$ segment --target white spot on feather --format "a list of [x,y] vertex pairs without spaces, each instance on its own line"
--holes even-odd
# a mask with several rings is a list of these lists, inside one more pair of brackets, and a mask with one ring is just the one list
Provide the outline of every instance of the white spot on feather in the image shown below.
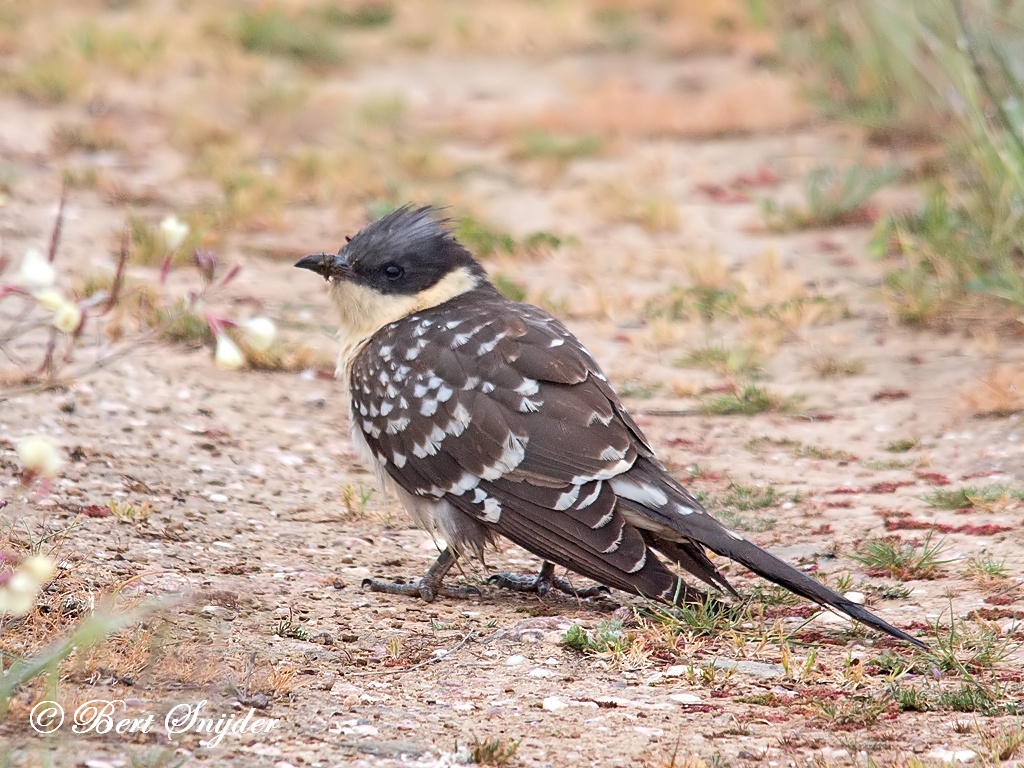
[[488,522],[493,523],[498,523],[502,513],[502,508],[500,502],[492,497],[487,497],[484,502],[484,510],[483,519]]
[[535,394],[539,391],[539,385],[537,381],[529,378],[524,378],[523,382],[513,390],[518,394],[525,396],[531,396]]
[[621,474],[627,470],[632,466],[632,462],[624,459],[604,470],[600,471],[591,476],[576,476],[570,481],[577,485],[596,480],[608,480]]
[[506,437],[502,454],[492,466],[485,467],[481,474],[483,479],[490,480],[500,477],[514,470],[524,460],[527,440],[510,433]]
[[420,405],[419,412],[422,416],[428,417],[432,416],[437,412],[438,403],[436,399],[423,399]]
[[673,505],[673,511],[679,514],[684,515],[688,515],[693,514],[696,510],[687,506],[677,503]]
[[664,492],[650,483],[644,482],[639,483],[623,478],[615,478],[611,482],[613,489],[617,495],[648,507],[661,508],[669,501]]
[[605,461],[618,460],[623,459],[628,451],[628,446],[620,450],[617,449],[613,446],[608,445],[599,456],[600,459]]
[[445,428],[446,433],[456,437],[462,434],[471,422],[471,415],[467,409],[460,403],[458,403],[452,414],[451,419]]
[[468,472],[464,472],[460,479],[451,487],[449,492],[453,493],[457,495],[461,495],[467,491],[477,488],[480,478]]
[[569,508],[577,499],[580,491],[580,485],[572,485],[570,489],[561,494],[553,506],[556,511],[563,511]]
[[[581,510],[590,506],[599,496],[603,487],[603,482],[595,482],[593,491],[576,505],[576,508]],[[608,518],[610,521],[610,514]]]
[[410,418],[403,416],[396,419],[388,420],[385,430],[387,434],[393,435],[397,434],[407,428],[410,423]]
[[499,332],[491,341],[482,343],[478,346],[477,355],[484,355],[489,353],[494,350],[501,340],[505,339],[506,333],[504,332]]

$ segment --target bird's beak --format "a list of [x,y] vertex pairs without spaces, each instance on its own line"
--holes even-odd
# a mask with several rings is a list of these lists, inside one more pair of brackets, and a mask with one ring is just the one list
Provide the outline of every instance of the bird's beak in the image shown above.
[[311,270],[328,280],[332,277],[341,277],[349,270],[349,262],[347,256],[340,254],[319,253],[305,256],[295,263],[295,267]]

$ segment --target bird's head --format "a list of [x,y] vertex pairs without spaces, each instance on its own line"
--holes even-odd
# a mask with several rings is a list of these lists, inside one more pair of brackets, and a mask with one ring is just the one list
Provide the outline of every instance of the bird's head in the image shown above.
[[404,206],[362,229],[335,254],[313,254],[300,259],[294,266],[312,271],[322,276],[331,284],[332,297],[341,315],[343,332],[368,336],[388,324],[408,315],[445,302],[487,283],[483,268],[451,233],[448,220],[440,217],[438,210],[432,207],[415,208]]

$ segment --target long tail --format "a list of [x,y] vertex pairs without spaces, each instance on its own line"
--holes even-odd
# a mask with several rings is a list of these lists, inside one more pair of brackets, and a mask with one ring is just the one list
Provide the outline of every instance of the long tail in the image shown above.
[[725,527],[706,512],[699,502],[654,461],[641,459],[629,472],[612,481],[620,495],[619,506],[632,524],[645,529],[644,536],[649,544],[707,583],[721,587],[724,579],[706,557],[700,557],[701,546],[741,564],[762,577],[820,605],[826,606],[861,623],[922,648],[927,648],[926,644],[881,619],[869,611]]
[[869,611],[749,541],[731,532],[707,514],[693,514],[686,517],[685,524],[687,537],[720,555],[736,561],[764,578],[818,604],[829,607],[854,620],[921,648],[928,648],[925,643],[888,623]]

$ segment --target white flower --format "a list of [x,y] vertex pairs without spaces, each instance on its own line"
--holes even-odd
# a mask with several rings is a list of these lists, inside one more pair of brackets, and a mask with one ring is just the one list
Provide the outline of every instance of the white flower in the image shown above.
[[176,216],[172,215],[163,219],[160,224],[160,230],[165,246],[168,251],[175,251],[180,247],[189,233],[189,225],[181,221]]
[[240,348],[229,338],[223,334],[218,334],[216,338],[217,342],[215,356],[215,362],[218,367],[225,370],[237,370],[244,366],[245,360],[244,356]]
[[267,350],[271,345],[276,334],[276,327],[273,321],[266,317],[259,316],[250,319],[239,326],[247,338],[249,344],[256,350],[262,352]]
[[26,614],[32,609],[38,585],[29,575],[17,570],[6,585],[0,589],[0,613],[5,613],[15,616],[21,616]]
[[29,287],[44,288],[51,286],[56,281],[56,270],[41,252],[35,249],[29,249],[24,255],[19,268],[18,283]]
[[66,300],[60,291],[54,288],[48,288],[31,293],[32,295],[40,305],[49,310],[57,310]]
[[55,310],[51,323],[57,329],[65,333],[72,333],[76,331],[81,323],[82,319],[82,310],[75,304],[70,302],[64,301]]
[[22,464],[26,469],[46,477],[55,477],[63,461],[54,442],[48,436],[38,435],[33,435],[20,440],[16,446],[16,452]]
[[19,569],[14,572],[6,585],[0,589],[0,612],[6,612],[15,616],[25,615],[32,609],[36,595],[41,584],[28,573]]
[[33,555],[23,560],[18,569],[27,573],[41,585],[49,582],[56,572],[56,567],[50,559],[40,555]]

